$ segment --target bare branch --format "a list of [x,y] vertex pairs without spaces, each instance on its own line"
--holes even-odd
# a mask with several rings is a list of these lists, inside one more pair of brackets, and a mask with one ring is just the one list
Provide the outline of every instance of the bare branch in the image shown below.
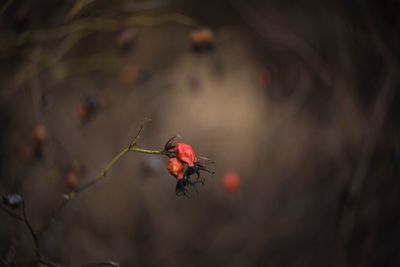
[[0,203],[0,209],[2,210],[12,217],[23,222],[24,222],[24,218],[22,216],[15,212],[5,207]]
[[88,267],[105,266],[113,266],[117,267],[121,266],[117,263],[112,261],[106,261],[104,262],[100,262],[91,264],[87,264],[78,266],[79,267]]
[[145,122],[141,126],[138,132],[129,146],[124,149],[117,154],[106,166],[97,176],[83,185],[76,189],[64,195],[64,200],[60,205],[55,211],[49,222],[44,225],[39,231],[39,235],[41,235],[50,229],[51,226],[66,207],[70,201],[76,197],[77,195],[90,188],[97,183],[106,177],[108,173],[115,164],[124,156],[129,152],[133,151],[134,152],[142,153],[147,154],[164,154],[159,150],[151,150],[139,148],[135,147],[138,140],[143,129],[145,123],[151,119],[145,119]]
[[67,205],[70,199],[65,197],[64,196],[63,201],[60,205],[55,211],[50,220],[41,227],[38,232],[38,236],[41,237],[43,233],[45,233],[56,221],[56,220],[61,213]]
[[26,214],[26,206],[24,201],[22,204],[22,211],[23,219],[25,224],[29,230],[34,242],[35,248],[35,252],[38,259],[39,261],[41,258],[41,256],[39,250],[39,243],[38,238],[31,224],[28,219],[27,215]]
[[140,139],[140,135],[146,123],[151,121],[151,119],[149,118],[144,118],[144,120],[139,129],[137,133],[129,145],[129,149],[137,145],[138,140]]
[[251,5],[245,2],[235,1],[231,3],[236,10],[245,22],[249,24],[262,38],[287,48],[294,52],[306,62],[316,73],[323,82],[328,85],[331,85],[335,75],[332,75],[333,70],[329,69],[326,63],[317,52],[317,51],[310,46],[307,42],[290,30],[282,26],[270,22],[266,17],[261,15],[256,8],[251,7]]

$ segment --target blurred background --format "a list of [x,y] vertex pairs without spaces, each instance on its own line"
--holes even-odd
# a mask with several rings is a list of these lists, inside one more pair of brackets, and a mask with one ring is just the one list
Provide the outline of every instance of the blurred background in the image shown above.
[[[175,196],[175,179],[166,171],[167,157],[129,153],[116,164],[105,179],[81,194],[65,208],[56,221],[39,239],[41,253],[46,258],[63,266],[77,266],[87,263],[112,260],[123,266],[363,266],[400,266],[400,199],[399,80],[400,2],[395,0],[373,1],[268,1],[96,0],[2,0],[0,6],[0,109],[1,137],[0,194],[19,193],[25,198],[27,216],[36,231],[48,222],[62,201],[62,195],[95,177],[118,152],[128,145],[146,118],[153,119],[144,127],[138,146],[150,149],[161,149],[169,138],[179,133],[201,155],[213,159],[207,165],[216,175],[202,174],[207,181],[191,199]],[[0,266],[26,266],[17,262],[35,259],[32,237],[24,224],[0,210]]]

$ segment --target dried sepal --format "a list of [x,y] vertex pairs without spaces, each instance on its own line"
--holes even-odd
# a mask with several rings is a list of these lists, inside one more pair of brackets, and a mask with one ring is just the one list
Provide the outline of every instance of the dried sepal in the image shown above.
[[182,136],[178,134],[172,137],[168,140],[167,141],[164,146],[163,153],[164,154],[171,158],[175,156],[174,150],[175,148],[175,143],[174,143],[176,139],[182,139]]

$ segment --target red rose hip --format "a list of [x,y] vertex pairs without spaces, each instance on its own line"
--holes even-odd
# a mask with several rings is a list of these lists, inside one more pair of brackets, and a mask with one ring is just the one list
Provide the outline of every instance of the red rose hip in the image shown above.
[[171,158],[169,160],[167,168],[170,174],[177,178],[178,180],[183,179],[184,175],[183,169],[184,171],[184,165],[176,158]]
[[193,149],[190,145],[182,143],[177,143],[175,146],[175,154],[178,159],[183,162],[187,164],[188,164],[189,167],[193,167],[197,161],[197,158],[195,153]]

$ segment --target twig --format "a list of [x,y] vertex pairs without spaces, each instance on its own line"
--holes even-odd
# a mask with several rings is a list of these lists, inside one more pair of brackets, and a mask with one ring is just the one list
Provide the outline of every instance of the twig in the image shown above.
[[88,267],[105,266],[113,266],[117,267],[121,266],[117,263],[112,261],[106,261],[104,262],[100,262],[91,264],[87,264],[78,266],[79,267]]
[[24,218],[20,215],[18,213],[14,212],[11,210],[5,207],[0,203],[0,209],[2,210],[12,217],[20,221],[24,222]]
[[390,103],[394,96],[396,91],[396,86],[393,85],[393,73],[389,73],[386,78],[382,87],[380,94],[377,98],[372,116],[370,128],[369,129],[363,146],[361,155],[357,169],[350,188],[350,197],[354,199],[355,198],[359,197],[362,187],[364,183],[373,153],[382,127],[387,113],[389,109]]
[[388,64],[392,64],[397,68],[399,68],[399,63],[397,59],[397,56],[393,54],[393,52],[385,43],[382,37],[379,33],[376,24],[373,23],[373,19],[371,14],[369,10],[364,1],[358,0],[359,9],[363,12],[360,13],[363,14],[366,24],[369,28],[371,35],[372,42],[376,45],[378,51],[387,62]]
[[130,149],[135,146],[136,146],[138,141],[140,137],[140,135],[146,123],[151,121],[151,119],[149,118],[145,118],[143,123],[141,125],[137,133],[133,139],[128,147]]
[[60,213],[64,210],[68,203],[68,200],[65,198],[63,198],[63,200],[61,204],[59,206],[55,211],[50,220],[42,226],[43,227],[38,230],[38,236],[40,237],[54,224]]
[[[373,154],[390,105],[397,88],[394,84],[394,80],[398,69],[394,68],[388,70],[388,72],[374,106],[371,122],[361,149],[360,156],[354,175],[350,181],[347,189],[347,197],[345,205],[339,214],[338,221],[337,247],[343,247],[348,243],[352,231],[354,230],[355,222],[360,203],[359,201],[361,197]],[[346,258],[338,256],[333,266],[347,266],[345,259]]]
[[282,46],[285,47],[294,52],[308,64],[316,73],[323,82],[328,85],[331,85],[333,80],[332,70],[328,68],[326,63],[317,52],[317,51],[310,46],[307,42],[290,30],[288,29],[270,22],[267,18],[260,15],[257,9],[252,7],[245,2],[237,1],[232,1],[231,4],[236,10],[245,22],[249,24],[255,31],[258,34],[263,38]]
[[[0,205],[1,209],[3,210],[12,217],[18,220],[23,221],[26,227],[27,227],[34,242],[35,248],[36,260],[33,261],[21,262],[16,263],[17,266],[36,266],[39,264],[51,267],[61,267],[65,266],[48,260],[44,258],[40,252],[39,241],[38,236],[34,230],[30,222],[26,213],[26,207],[25,202],[22,202],[22,216]],[[79,267],[114,266],[119,267],[120,265],[118,263],[111,261],[103,261],[105,262],[100,262],[89,264],[79,265]]]
[[41,257],[38,261],[38,263],[42,263],[40,264],[52,267],[63,267],[63,265],[62,265],[48,261],[49,260],[45,260],[42,258]]
[[42,257],[41,256],[39,250],[39,243],[38,238],[31,224],[28,219],[27,215],[26,214],[26,206],[24,201],[22,204],[22,211],[23,219],[25,224],[29,230],[33,239],[35,247],[35,251],[38,261],[40,261]]
[[101,18],[80,19],[55,29],[41,29],[24,33],[17,38],[14,45],[18,46],[23,44],[26,42],[33,42],[37,43],[48,40],[61,38],[77,32],[85,33],[85,35],[97,32],[107,32],[117,30],[120,26],[124,27],[135,26],[155,26],[167,23],[172,22],[189,26],[193,26],[197,24],[192,18],[178,13],[170,13],[168,14],[163,14],[158,16],[138,15],[133,15],[121,21],[123,22],[118,22],[114,19],[106,18]]
[[3,6],[0,10],[0,15],[3,15],[4,13],[13,2],[15,0],[8,0]]
[[96,177],[89,181],[85,184],[70,192],[64,195],[64,199],[59,207],[55,212],[49,222],[44,225],[39,231],[40,236],[44,234],[51,226],[55,222],[57,218],[66,207],[70,201],[76,197],[79,194],[88,189],[106,177],[108,173],[117,162],[124,156],[129,152],[134,152],[148,154],[156,154],[160,155],[164,154],[162,150],[152,150],[135,147],[144,126],[143,124],[142,124],[138,132],[128,146],[117,154],[106,166]]

